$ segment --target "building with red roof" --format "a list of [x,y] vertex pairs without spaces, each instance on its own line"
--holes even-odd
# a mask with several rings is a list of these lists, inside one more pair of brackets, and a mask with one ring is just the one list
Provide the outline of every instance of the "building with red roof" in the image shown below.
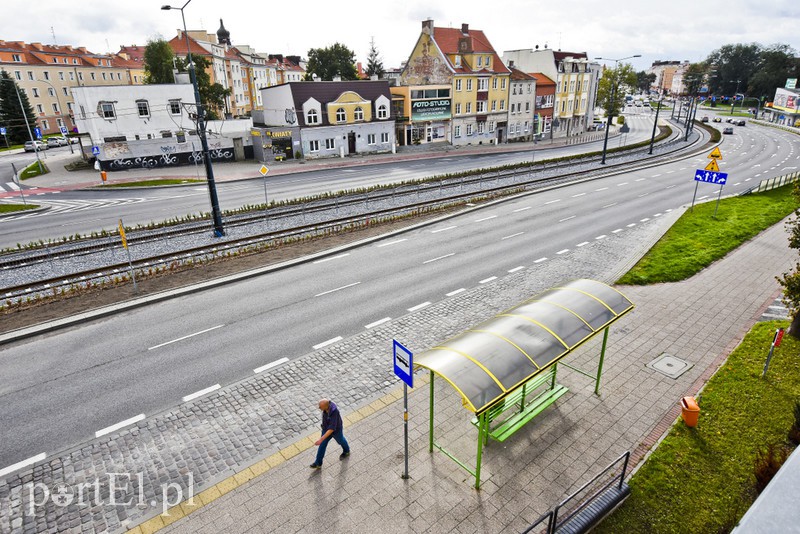
[[535,133],[541,137],[551,134],[552,123],[555,98],[556,82],[542,73],[531,73],[536,80],[535,113],[534,119],[535,127]]

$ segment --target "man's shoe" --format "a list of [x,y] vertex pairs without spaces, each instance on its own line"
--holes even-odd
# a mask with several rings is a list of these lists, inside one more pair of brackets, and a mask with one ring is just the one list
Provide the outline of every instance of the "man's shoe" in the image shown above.
[[309,466],[312,469],[321,469],[321,464],[313,463]]
[[349,457],[350,453],[351,452],[344,452],[339,456],[340,460]]

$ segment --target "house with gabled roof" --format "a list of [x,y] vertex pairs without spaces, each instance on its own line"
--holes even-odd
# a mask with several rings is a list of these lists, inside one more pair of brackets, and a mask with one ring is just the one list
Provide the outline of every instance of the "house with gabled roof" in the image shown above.
[[[418,137],[431,142],[430,131],[443,131],[444,139],[455,145],[501,143],[507,140],[508,102],[510,71],[503,63],[483,31],[470,29],[468,24],[462,24],[460,29],[435,27],[432,19],[422,21],[422,31],[400,77],[400,85],[410,86],[410,111],[408,129],[426,132]],[[434,116],[422,112],[415,118],[415,108],[424,111],[433,108],[437,111]],[[425,91],[432,86],[437,86],[437,94],[429,98]],[[449,88],[449,93],[446,97],[438,91],[444,86]],[[450,103],[450,111],[446,111],[446,103]],[[413,98],[414,91],[421,98]]]

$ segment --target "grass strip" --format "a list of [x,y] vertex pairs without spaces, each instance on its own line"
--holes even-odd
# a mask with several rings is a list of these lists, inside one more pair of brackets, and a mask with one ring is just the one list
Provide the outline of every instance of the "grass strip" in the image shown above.
[[49,173],[49,170],[43,161],[40,168],[40,162],[36,161],[27,166],[19,175],[21,181],[26,179],[45,174]]
[[9,213],[26,210],[35,209],[39,207],[38,205],[33,205],[29,204],[25,205],[21,204],[6,204],[0,203],[0,214],[5,213]]
[[793,422],[793,404],[800,396],[800,340],[784,336],[782,345],[775,350],[766,379],[760,377],[776,327],[788,327],[787,321],[771,321],[756,324],[726,362],[709,381],[698,400],[701,411],[698,426],[692,429],[678,422],[629,482],[632,492],[626,502],[594,531],[601,534],[622,533],[647,533],[660,534],[729,532],[756,498],[754,466],[757,455],[769,444],[786,444],[788,432]]
[[[642,285],[683,280],[690,277],[761,232],[785,218],[798,208],[800,204],[792,195],[792,184],[768,192],[724,199],[720,202],[716,218],[714,216],[716,201],[695,205],[694,210],[686,212],[628,273],[621,277],[616,283],[628,285]],[[700,184],[701,188],[708,188],[708,184]]]

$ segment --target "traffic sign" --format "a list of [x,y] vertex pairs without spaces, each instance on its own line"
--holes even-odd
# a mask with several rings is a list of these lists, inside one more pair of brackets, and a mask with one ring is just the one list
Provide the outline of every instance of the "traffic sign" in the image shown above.
[[7,131],[5,127],[0,127],[0,135],[1,135],[5,136],[7,133]]
[[42,135],[41,130],[39,127],[35,127],[34,129],[34,133],[37,139],[42,139]]
[[719,147],[715,147],[713,151],[707,156],[710,159],[723,159],[721,153],[719,149]]
[[128,247],[125,230],[121,219],[119,221],[118,227],[119,233],[123,247],[128,250]]
[[408,385],[409,387],[413,387],[413,353],[396,340],[393,340],[393,351],[394,369],[395,375]]
[[67,135],[68,131],[66,127],[61,125],[60,130],[63,135]]
[[719,167],[716,159],[712,159],[709,163],[705,168],[704,170],[708,171],[719,172]]
[[727,178],[727,173],[717,172],[713,172],[697,169],[694,179],[699,182],[703,182],[721,185],[725,185]]
[[265,166],[267,165],[262,165],[259,171],[262,175],[262,176],[266,176],[269,171],[269,169]]
[[100,154],[100,150],[98,146],[93,146],[92,149],[92,153],[94,156],[98,156]]

